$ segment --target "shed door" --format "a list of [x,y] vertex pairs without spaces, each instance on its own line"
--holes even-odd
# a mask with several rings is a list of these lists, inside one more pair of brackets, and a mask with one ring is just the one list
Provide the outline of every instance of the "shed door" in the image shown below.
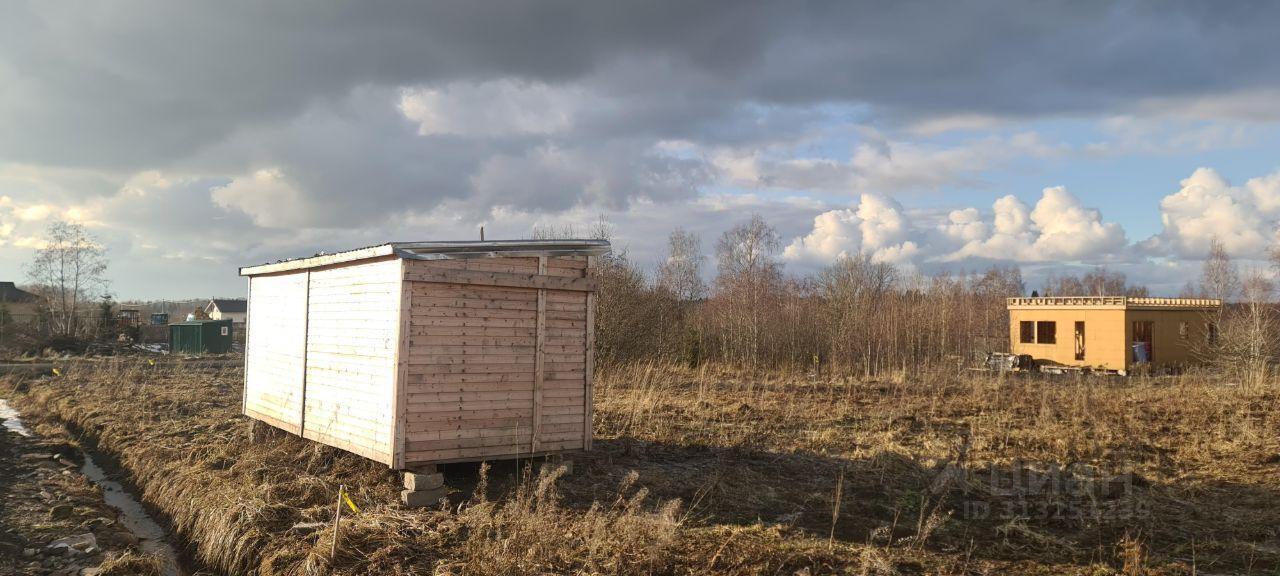
[[1153,321],[1134,321],[1133,328],[1134,362],[1154,362],[1153,349]]
[[283,275],[253,277],[250,281],[250,297],[247,326],[244,413],[296,434],[301,434],[307,304],[307,272]]

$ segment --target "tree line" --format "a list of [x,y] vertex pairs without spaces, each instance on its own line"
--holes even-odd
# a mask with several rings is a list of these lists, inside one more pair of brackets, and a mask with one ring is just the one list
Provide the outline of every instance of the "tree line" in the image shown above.
[[[760,367],[805,366],[864,376],[907,373],[942,366],[960,366],[985,353],[1009,351],[1010,332],[1006,298],[1028,294],[1020,267],[998,264],[976,272],[927,275],[861,254],[843,256],[813,275],[786,274],[780,261],[781,238],[773,227],[757,215],[722,234],[713,247],[714,274],[706,274],[701,238],[685,229],[671,232],[666,253],[654,274],[648,275],[622,250],[598,260],[594,273],[600,282],[597,319],[598,354],[604,362],[659,358],[690,363],[723,362]],[[1218,240],[1214,240],[1198,281],[1189,282],[1181,296],[1218,298],[1230,304],[1204,320],[1214,325],[1215,339],[1198,344],[1196,352],[1206,363],[1254,382],[1269,379],[1277,334],[1274,271],[1280,268],[1280,251],[1274,259],[1277,268],[1240,273]],[[1124,273],[1099,267],[1077,275],[1051,273],[1034,293],[1044,296],[1149,296],[1147,287],[1129,282]],[[593,235],[607,239],[608,228],[598,226]]]
[[[811,366],[867,375],[901,372],[942,363],[959,363],[980,352],[1008,350],[1008,317],[1005,298],[1026,292],[1019,267],[994,265],[978,273],[927,275],[876,260],[865,254],[843,256],[814,275],[788,275],[779,260],[781,243],[777,230],[757,215],[725,232],[714,245],[715,272],[710,283],[703,282],[706,261],[698,236],[680,229],[670,235],[667,253],[650,279],[623,250],[598,260],[595,273],[600,283],[597,320],[598,355],[605,361],[661,358],[697,364],[714,360],[758,367]],[[1101,271],[1106,278],[1114,279],[1117,274]]]
[[[723,233],[713,245],[714,274],[709,274],[700,236],[679,228],[670,234],[665,256],[650,276],[621,249],[598,259],[592,274],[599,280],[596,350],[602,362],[660,359],[690,363],[723,362],[759,367],[806,366],[867,376],[909,372],[942,365],[960,365],[983,353],[1008,351],[1010,334],[1006,298],[1028,293],[1018,265],[993,265],[977,272],[927,275],[861,254],[846,255],[813,274],[787,274],[780,260],[781,237],[763,217],[756,215]],[[1196,352],[1205,363],[1252,384],[1269,380],[1280,330],[1274,298],[1280,250],[1272,252],[1270,267],[1239,270],[1219,240],[1213,240],[1198,281],[1188,283],[1179,296],[1216,298],[1231,303],[1208,318],[1214,337],[1198,345]],[[43,297],[38,343],[50,339],[84,339],[111,333],[106,256],[100,244],[78,224],[54,223],[27,268],[29,289]],[[1149,295],[1146,287],[1129,283],[1123,273],[1099,267],[1079,275],[1051,274],[1036,292],[1046,296]],[[534,229],[534,238],[575,236],[574,229]],[[590,237],[607,239],[613,234],[603,220],[586,233]],[[0,340],[15,333],[0,305]]]

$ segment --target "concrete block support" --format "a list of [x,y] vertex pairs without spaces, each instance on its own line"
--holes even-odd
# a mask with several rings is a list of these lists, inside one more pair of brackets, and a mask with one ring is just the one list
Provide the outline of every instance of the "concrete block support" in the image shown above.
[[408,507],[423,507],[434,506],[443,498],[447,496],[448,490],[444,485],[444,477],[437,467],[433,465],[416,468],[404,472],[404,489],[400,494],[402,504]]
[[404,490],[400,494],[402,504],[407,507],[414,508],[430,507],[438,504],[440,500],[447,496],[447,490],[442,487],[437,489],[420,491]]
[[404,489],[411,491],[422,491],[436,489],[444,486],[444,477],[442,473],[438,472],[432,472],[426,473],[420,472],[406,471],[404,474]]

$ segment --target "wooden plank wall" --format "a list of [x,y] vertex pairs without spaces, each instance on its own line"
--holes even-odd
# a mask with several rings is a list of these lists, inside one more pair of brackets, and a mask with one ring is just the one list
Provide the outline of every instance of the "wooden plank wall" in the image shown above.
[[306,308],[307,271],[295,273],[251,278],[249,313],[252,318],[251,330],[247,333],[244,402],[244,414],[296,434],[300,434],[300,416],[302,407]]
[[508,457],[584,448],[585,425],[587,292],[582,291],[587,265],[586,257],[553,257],[541,262],[539,258],[496,258],[425,261],[406,261],[406,284],[411,293],[406,391],[405,464]]
[[402,282],[401,260],[394,258],[314,270],[310,272],[306,373],[305,411],[303,437],[347,450],[390,465],[393,457],[393,416]]

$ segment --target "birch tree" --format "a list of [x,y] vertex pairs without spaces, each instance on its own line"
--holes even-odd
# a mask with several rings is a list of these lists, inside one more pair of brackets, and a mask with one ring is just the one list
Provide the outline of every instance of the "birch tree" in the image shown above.
[[704,258],[701,252],[701,241],[697,235],[683,229],[677,229],[670,234],[668,241],[668,256],[658,267],[658,285],[668,290],[682,301],[696,301],[706,296],[706,286],[702,278],[702,262]]
[[77,336],[84,325],[80,315],[92,310],[93,302],[108,289],[105,274],[108,264],[104,249],[80,224],[58,221],[49,226],[42,247],[38,249],[25,270],[37,293],[44,297],[52,333],[62,336]]
[[726,346],[733,355],[754,365],[759,359],[764,336],[764,313],[779,290],[782,280],[780,268],[774,257],[782,245],[778,232],[756,213],[748,222],[737,225],[723,234],[717,244],[718,275],[716,281],[716,290],[726,303],[721,317],[726,329]]

